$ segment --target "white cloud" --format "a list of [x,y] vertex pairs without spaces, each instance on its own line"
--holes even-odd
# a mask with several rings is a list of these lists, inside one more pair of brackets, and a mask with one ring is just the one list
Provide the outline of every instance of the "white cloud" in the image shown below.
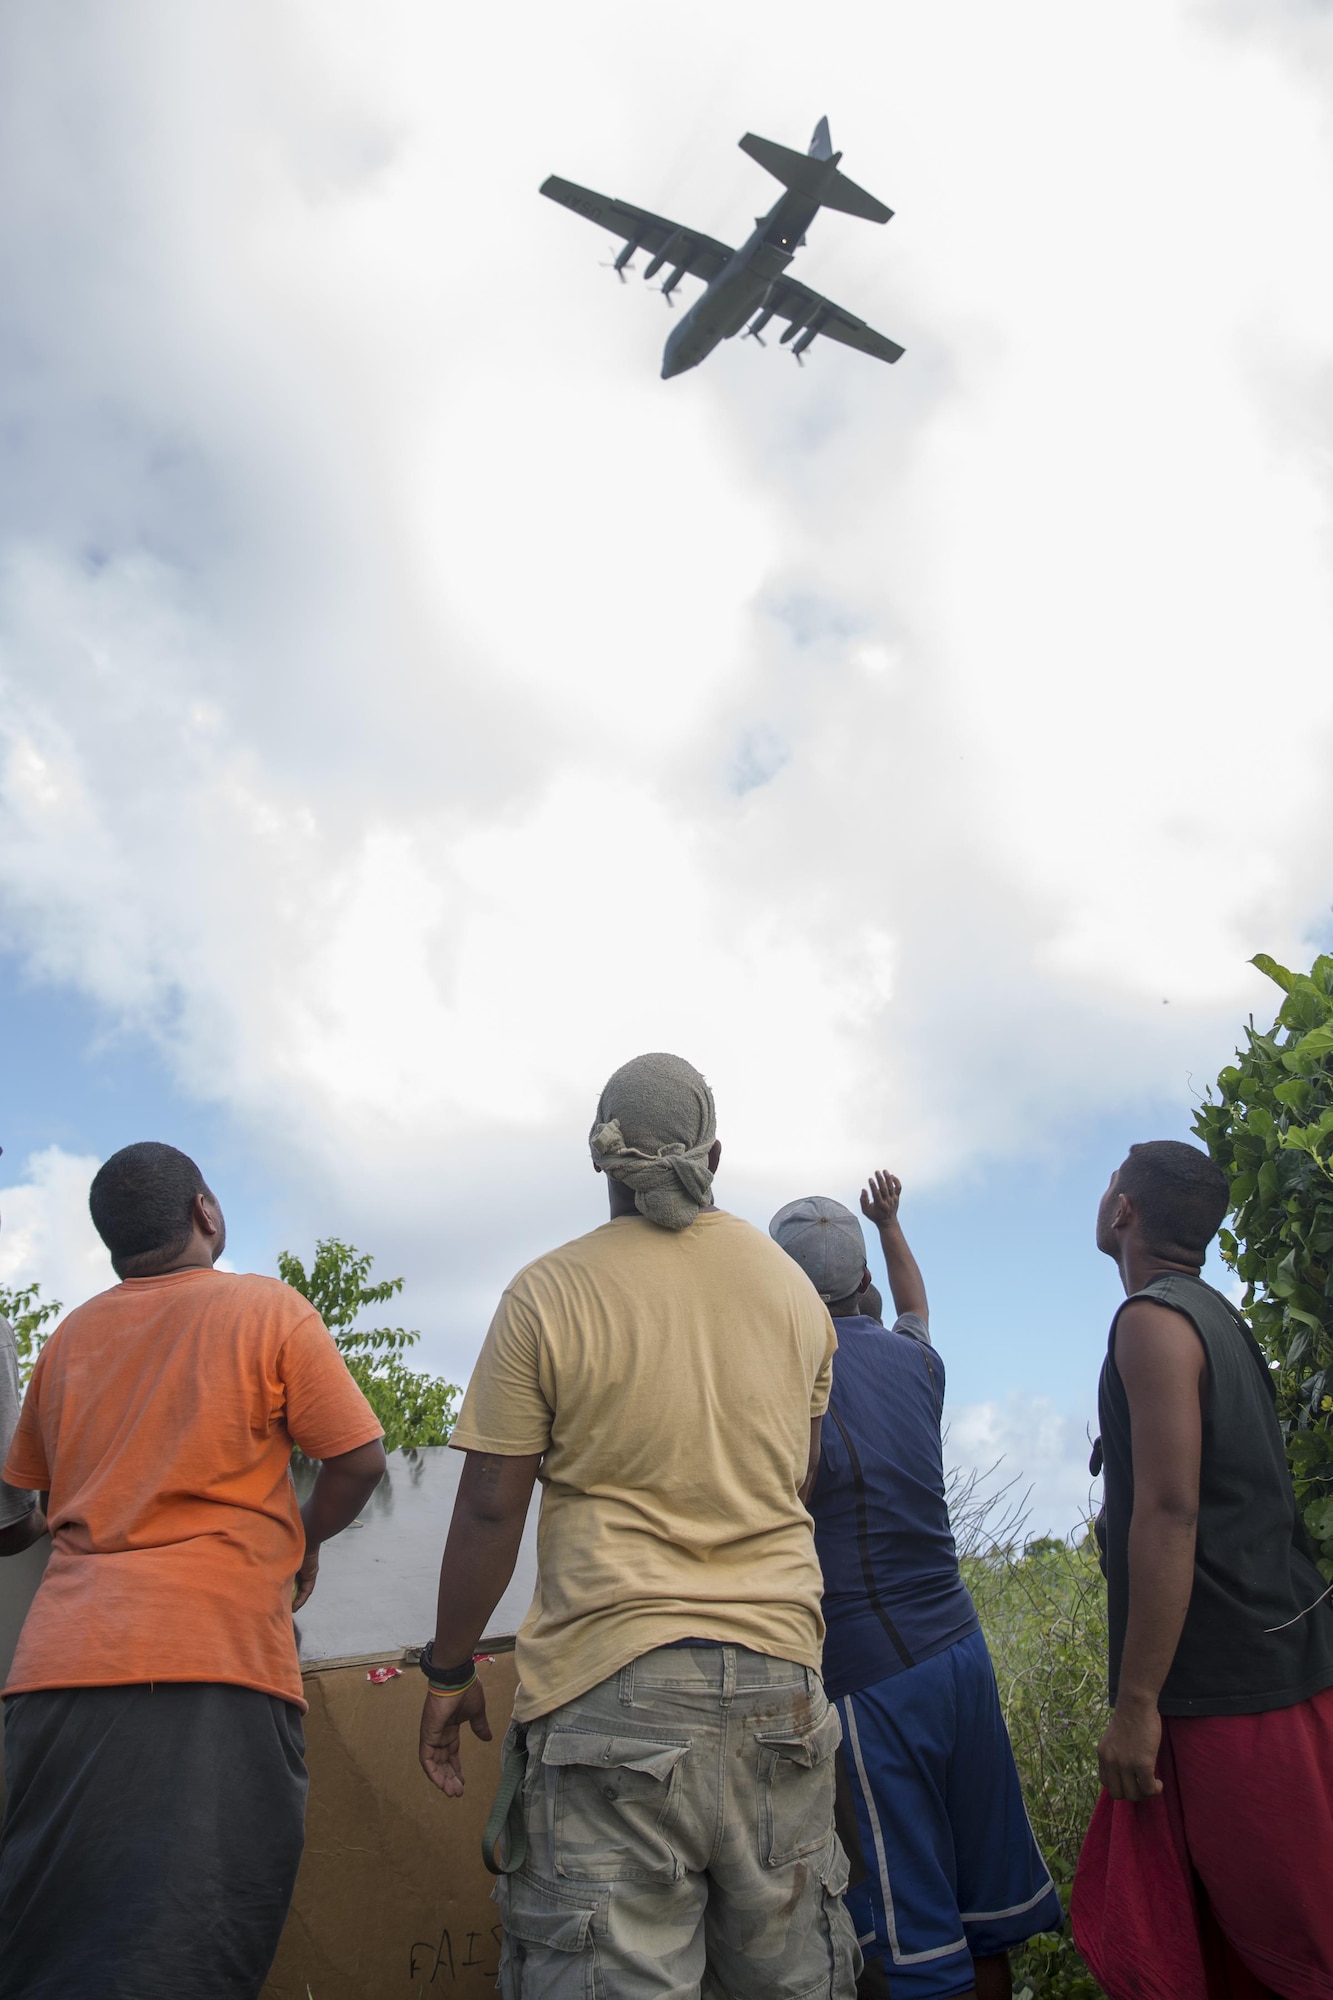
[[[793,1],[677,11],[668,37],[601,4],[445,19],[421,0],[193,9],[76,6],[77,35],[12,10],[0,28],[0,239],[7,268],[0,516],[0,936],[39,971],[158,1034],[185,1089],[227,1104],[278,1168],[364,1215],[367,1241],[392,1227],[463,1310],[584,1208],[581,1139],[600,1079],[637,1046],[681,1048],[716,1084],[730,1169],[749,1190],[816,1184],[874,1149],[922,1181],[989,1157],[1046,1149],[1108,1105],[1182,1097],[1226,1055],[1237,1019],[1270,1005],[1250,952],[1300,953],[1329,887],[1328,387],[1333,275],[1317,256],[1333,186],[1326,71],[1184,4],[1131,0],[1109,21],[1058,4],[826,9],[816,44]],[[899,208],[888,231],[822,216],[800,270],[909,345],[896,370],[817,345],[803,374],[747,342],[672,385],[656,379],[667,315],[599,269],[599,235],[535,196],[551,168],[732,236],[775,190],[731,143],[748,126],[795,143],[826,108],[854,176]],[[1282,704],[1281,784],[1250,762]]]
[[45,1299],[59,1299],[67,1311],[117,1282],[105,1249],[93,1227],[88,1210],[88,1188],[101,1161],[52,1146],[31,1155],[24,1164],[22,1181],[0,1188],[0,1284],[17,1288],[38,1281]]
[[1086,1420],[1060,1412],[1049,1397],[1013,1392],[1005,1399],[970,1403],[947,1411],[946,1467],[964,1477],[977,1474],[976,1497],[994,1496],[996,1503],[987,1525],[999,1533],[998,1524],[1018,1513],[1024,1518],[1017,1534],[1066,1536],[1082,1527],[1100,1505],[1100,1480],[1094,1481],[1087,1470],[1091,1446]]

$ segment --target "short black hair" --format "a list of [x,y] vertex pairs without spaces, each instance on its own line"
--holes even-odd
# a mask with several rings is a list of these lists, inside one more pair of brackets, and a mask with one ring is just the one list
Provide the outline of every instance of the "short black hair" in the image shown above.
[[1203,1150],[1179,1141],[1161,1140],[1134,1144],[1118,1173],[1118,1190],[1131,1200],[1139,1213],[1147,1245],[1158,1252],[1178,1251],[1201,1263],[1226,1214],[1230,1200],[1229,1183],[1221,1168]]
[[192,1203],[197,1194],[209,1191],[199,1168],[189,1156],[165,1143],[146,1141],[125,1146],[104,1163],[91,1183],[89,1203],[93,1223],[108,1249],[113,1267],[120,1276],[127,1265],[149,1254],[182,1251],[190,1240]]

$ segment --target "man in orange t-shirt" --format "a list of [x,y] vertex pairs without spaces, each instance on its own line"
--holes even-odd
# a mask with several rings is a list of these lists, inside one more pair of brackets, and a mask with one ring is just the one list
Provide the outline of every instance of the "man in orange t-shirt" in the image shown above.
[[[116,1153],[93,1179],[89,1207],[122,1283],[69,1314],[39,1357],[2,1475],[11,1486],[43,1492],[53,1551],[19,1641],[4,1695],[7,1798],[0,1852],[0,2000],[256,2000],[275,1952],[302,1852],[305,1788],[302,1690],[291,1616],[314,1590],[321,1544],[354,1519],[385,1470],[379,1424],[317,1314],[300,1294],[276,1280],[215,1271],[226,1236],[221,1210],[193,1161],[170,1146],[143,1142]],[[309,1499],[299,1510],[288,1467],[294,1443],[322,1466]]]

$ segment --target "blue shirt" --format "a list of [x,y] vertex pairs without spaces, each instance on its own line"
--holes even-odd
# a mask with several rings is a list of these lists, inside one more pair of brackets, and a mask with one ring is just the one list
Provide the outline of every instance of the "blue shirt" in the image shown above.
[[908,1314],[889,1329],[864,1316],[838,1318],[830,1408],[822,1423],[819,1472],[810,1504],[824,1582],[823,1613],[827,1627],[822,1675],[830,1698],[874,1684],[931,1657],[979,1629],[977,1614],[960,1574],[944,1491],[941,1428],[945,1370],[918,1316]]

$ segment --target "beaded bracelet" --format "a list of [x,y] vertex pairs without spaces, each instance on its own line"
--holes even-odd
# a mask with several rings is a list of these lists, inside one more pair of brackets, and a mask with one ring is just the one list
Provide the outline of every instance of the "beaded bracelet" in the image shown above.
[[476,1683],[478,1676],[474,1672],[469,1680],[460,1687],[444,1687],[438,1686],[431,1682],[428,1687],[428,1694],[443,1699],[456,1699]]

